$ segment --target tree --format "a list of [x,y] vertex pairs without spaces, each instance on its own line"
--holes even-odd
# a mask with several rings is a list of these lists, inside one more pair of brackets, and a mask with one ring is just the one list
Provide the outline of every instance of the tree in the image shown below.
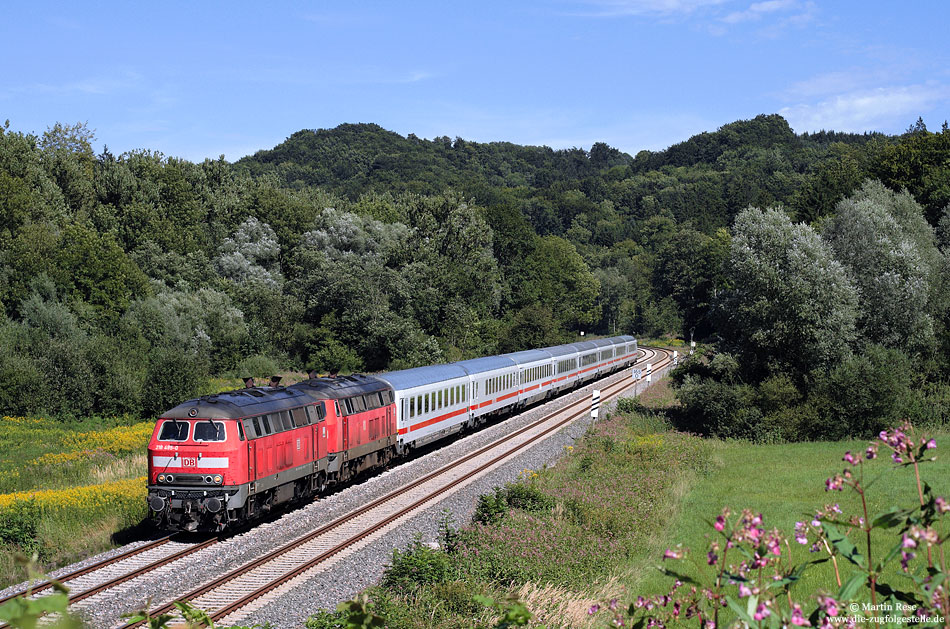
[[516,288],[518,305],[538,304],[548,307],[560,328],[579,330],[590,326],[600,319],[599,305],[595,302],[600,290],[600,283],[571,243],[557,236],[546,236],[539,239],[535,248],[526,259],[521,270],[523,274]]
[[834,259],[830,248],[811,227],[803,224],[794,225],[782,210],[749,208],[737,215],[725,276],[730,289],[724,292],[718,302],[722,333],[727,346],[741,356],[747,372],[760,377],[772,372],[784,372],[803,379],[810,370],[823,368],[850,355],[850,345],[855,339],[857,294],[842,265]]
[[659,253],[653,279],[655,285],[661,294],[672,297],[682,313],[684,335],[690,335],[694,331],[700,338],[712,332],[712,322],[707,316],[716,292],[722,285],[721,267],[729,252],[729,236],[725,230],[719,230],[713,238],[687,227],[678,231]]
[[853,196],[838,203],[835,216],[828,222],[823,235],[830,244],[838,261],[846,266],[858,293],[858,327],[863,340],[890,348],[908,349],[913,353],[920,352],[934,344],[934,298],[944,280],[942,276],[943,257],[936,247],[933,231],[924,218],[923,209],[906,191],[900,194],[888,190],[879,182],[868,180]]

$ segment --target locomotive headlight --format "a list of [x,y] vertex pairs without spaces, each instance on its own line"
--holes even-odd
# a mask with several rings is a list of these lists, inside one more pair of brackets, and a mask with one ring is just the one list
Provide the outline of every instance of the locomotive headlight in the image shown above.
[[174,476],[171,474],[167,474],[165,477],[165,481],[168,483],[170,483],[174,482]]
[[166,479],[166,477],[164,474],[160,474],[157,478],[157,482],[162,483],[164,483]]
[[215,475],[213,481],[214,479],[214,484],[220,485],[223,481],[223,477],[220,475]]

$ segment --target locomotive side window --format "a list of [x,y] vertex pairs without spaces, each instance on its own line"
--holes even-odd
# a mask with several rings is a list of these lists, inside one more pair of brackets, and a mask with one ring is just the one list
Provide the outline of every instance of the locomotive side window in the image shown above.
[[248,431],[249,434],[253,434],[254,439],[255,438],[263,436],[264,434],[259,417],[252,417],[253,431],[249,430]]
[[308,424],[307,416],[303,408],[295,408],[290,412],[293,418],[293,422],[295,427],[302,427]]
[[293,428],[293,422],[289,411],[280,411],[279,415],[283,431],[284,430],[289,430]]
[[188,439],[189,425],[188,421],[164,421],[159,437],[159,441],[184,441]]
[[269,435],[273,433],[274,431],[271,426],[270,419],[269,415],[261,416],[261,423],[264,430],[264,434]]
[[313,424],[323,420],[325,416],[325,412],[323,406],[319,405],[315,406],[312,405],[305,407],[308,420],[310,424]]
[[226,438],[225,428],[223,423],[219,422],[200,421],[195,424],[194,431],[194,441],[224,441]]

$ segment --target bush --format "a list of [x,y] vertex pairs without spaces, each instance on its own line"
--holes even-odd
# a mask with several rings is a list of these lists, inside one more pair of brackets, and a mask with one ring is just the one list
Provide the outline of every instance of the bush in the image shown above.
[[902,411],[902,403],[910,392],[911,365],[909,359],[900,351],[872,345],[863,354],[857,355],[836,367],[828,376],[819,380],[815,387],[816,393],[811,402],[819,407],[825,420],[814,426],[805,437],[818,440],[839,440],[848,437],[870,437],[898,421]]
[[146,376],[143,394],[143,409],[147,415],[156,416],[185,400],[195,396],[205,383],[207,376],[204,366],[194,354],[181,352],[170,348],[160,348],[152,351]]
[[46,403],[48,399],[46,382],[35,360],[27,356],[15,355],[0,355],[0,412],[14,416],[41,413],[47,408]]
[[268,378],[280,372],[280,368],[275,360],[267,356],[258,354],[246,358],[240,362],[237,368],[237,376],[242,377],[250,376]]
[[39,543],[37,534],[42,512],[34,501],[16,500],[8,508],[0,509],[0,543],[13,545],[28,553],[39,551]]
[[448,582],[454,573],[450,556],[443,551],[431,548],[421,542],[420,538],[416,537],[405,551],[393,550],[392,562],[383,575],[382,585],[395,591],[404,592],[412,592],[424,585]]
[[554,499],[543,492],[533,485],[521,483],[513,483],[506,486],[504,490],[506,501],[509,507],[519,509],[530,512],[541,512],[549,510],[554,507]]
[[503,494],[503,488],[495,488],[494,493],[480,495],[472,518],[474,523],[489,525],[497,522],[504,518],[508,512],[508,505]]

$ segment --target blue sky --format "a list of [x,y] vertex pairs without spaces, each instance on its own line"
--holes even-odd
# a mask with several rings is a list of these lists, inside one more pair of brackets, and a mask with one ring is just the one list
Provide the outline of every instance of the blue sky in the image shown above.
[[633,154],[642,149],[659,149],[730,122],[764,113],[782,113],[797,132],[824,130],[902,132],[921,115],[932,130],[950,116],[950,3],[944,1],[674,0],[565,0],[510,2],[198,2],[6,2],[0,48],[5,63],[0,78],[0,120],[8,118],[12,129],[39,134],[56,122],[86,121],[96,133],[98,151],[105,143],[113,153],[145,148],[196,161],[224,154],[229,161],[277,144],[301,128],[330,128],[345,122],[372,122],[404,135],[462,137],[469,140],[586,148],[599,140]]

